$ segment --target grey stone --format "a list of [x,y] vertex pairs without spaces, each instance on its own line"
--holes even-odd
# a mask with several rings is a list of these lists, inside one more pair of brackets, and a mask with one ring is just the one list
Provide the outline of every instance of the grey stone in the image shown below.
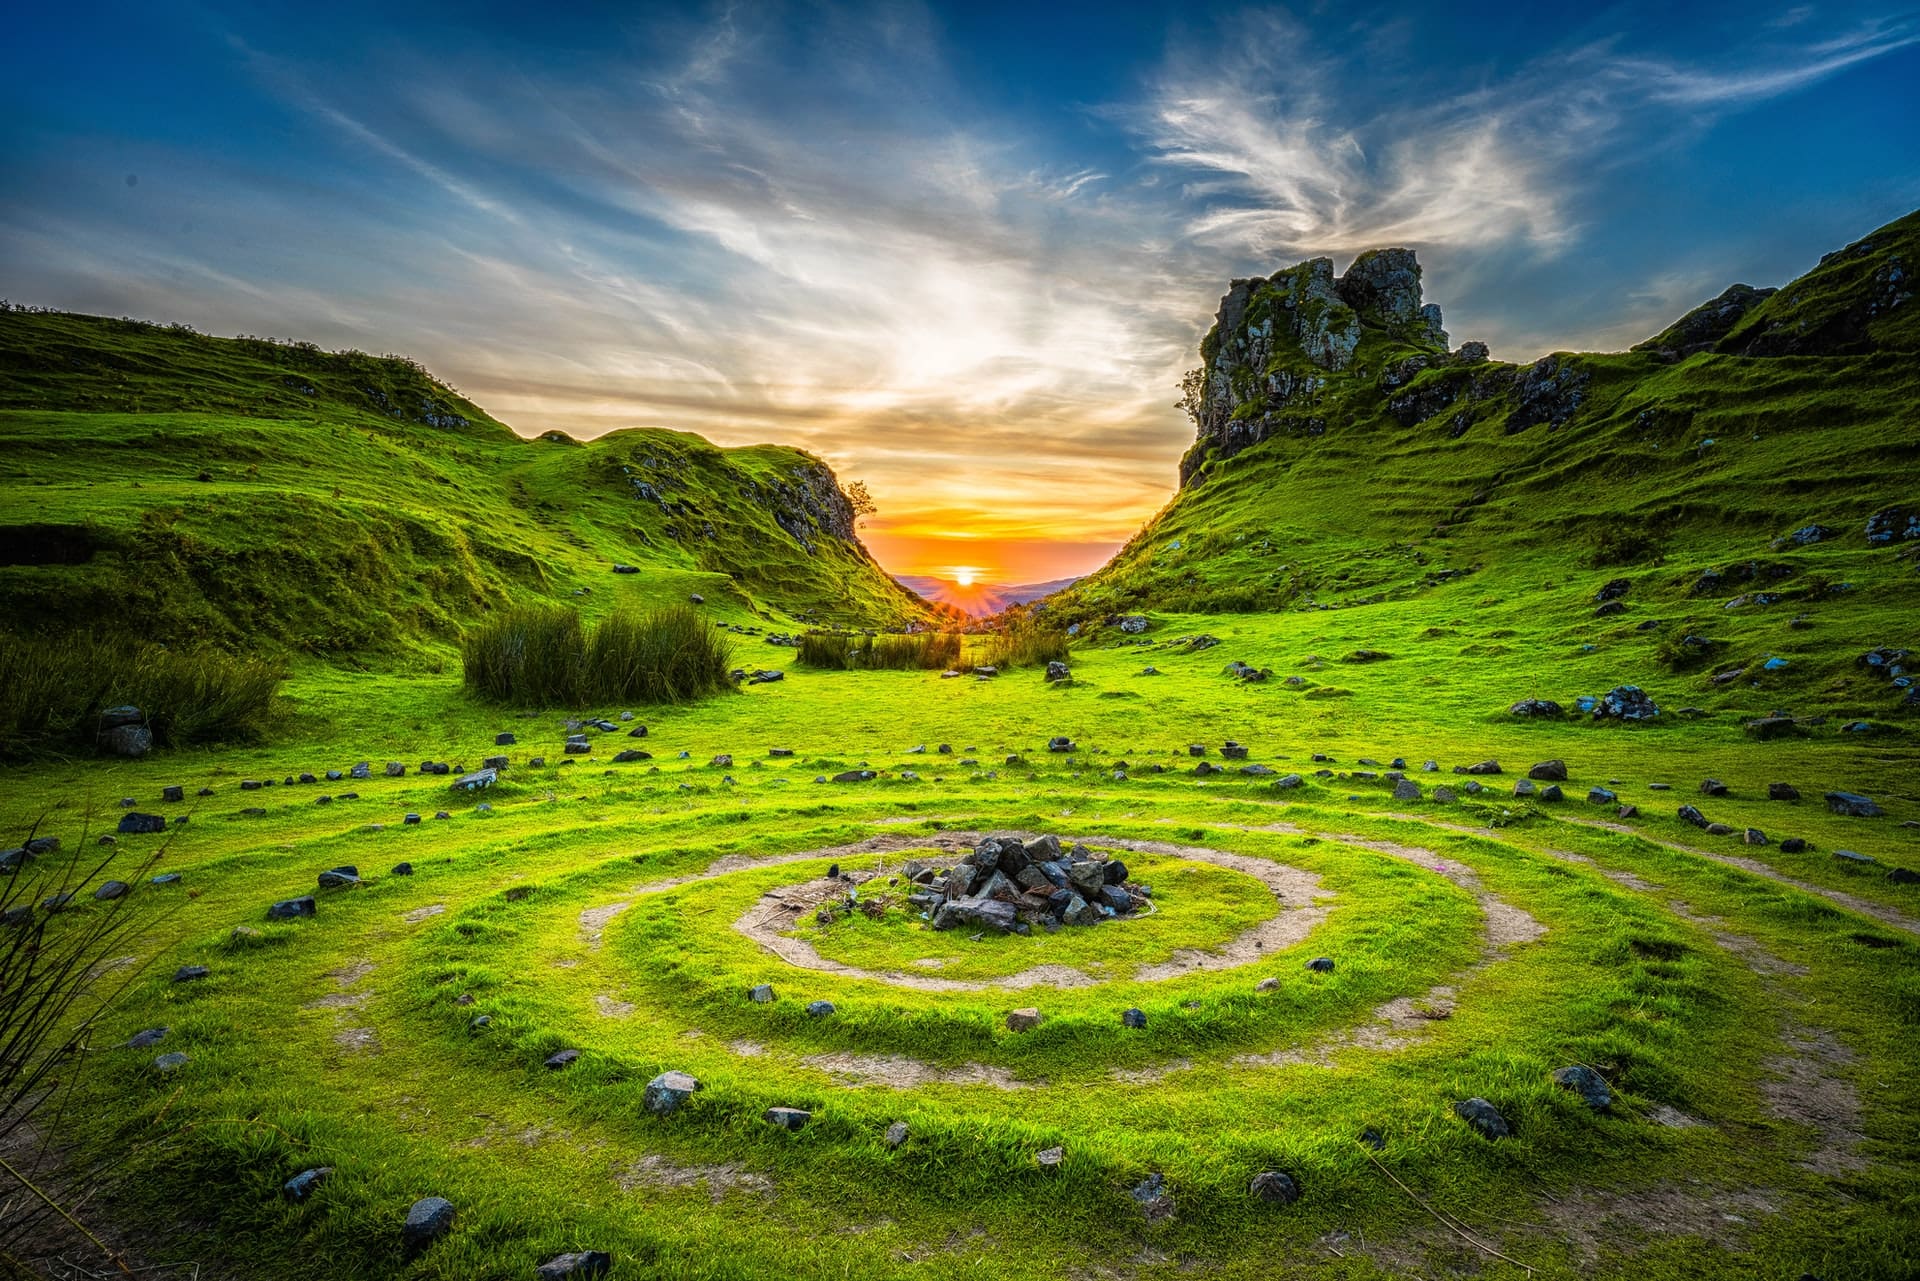
[[283,1185],[282,1192],[287,1199],[297,1202],[304,1201],[316,1192],[325,1182],[332,1173],[332,1167],[317,1167],[302,1171],[286,1181]]
[[1559,759],[1554,759],[1536,764],[1529,770],[1528,777],[1533,780],[1545,782],[1563,782],[1568,780],[1568,771],[1565,762]]
[[817,1018],[831,1016],[837,1011],[833,1002],[826,1000],[816,1000],[809,1003],[806,1007],[806,1011],[809,1015]]
[[1143,1011],[1136,1007],[1125,1010],[1121,1016],[1122,1025],[1128,1028],[1139,1029],[1146,1027],[1147,1018]]
[[96,889],[94,896],[95,900],[108,901],[119,899],[129,892],[131,887],[126,883],[118,880],[108,880]]
[[197,980],[207,977],[210,973],[210,968],[200,965],[188,965],[177,968],[172,981],[177,983]]
[[[1872,800],[1862,795],[1841,791],[1830,791],[1825,794],[1825,800],[1830,812],[1838,815],[1854,817],[1881,817],[1885,811]],[[122,831],[126,830],[123,819]]]
[[558,1051],[546,1058],[542,1065],[549,1070],[560,1070],[570,1066],[581,1057],[581,1050],[568,1048]]
[[1310,971],[1320,973],[1331,973],[1335,968],[1335,963],[1331,958],[1323,956],[1308,961],[1304,967]]
[[698,1079],[684,1072],[669,1070],[653,1078],[646,1086],[643,1097],[643,1105],[649,1113],[664,1116],[672,1113],[703,1087]]
[[157,834],[165,831],[167,824],[163,816],[133,812],[125,815],[119,820],[117,831],[121,834]]
[[1578,1092],[1588,1107],[1597,1110],[1605,1110],[1611,1107],[1611,1093],[1608,1084],[1599,1074],[1587,1066],[1577,1064],[1556,1069],[1551,1074],[1554,1082],[1561,1087]]
[[149,1048],[159,1043],[168,1034],[169,1028],[162,1026],[144,1030],[136,1034],[125,1043],[126,1048],[142,1049]]
[[763,983],[752,988],[748,994],[751,1002],[759,1004],[771,1004],[775,999],[775,994],[772,985]]
[[430,1196],[418,1200],[410,1207],[403,1224],[402,1233],[403,1244],[410,1251],[422,1250],[450,1230],[455,1217],[455,1209],[451,1202],[442,1197]]
[[1149,1174],[1141,1183],[1130,1190],[1130,1194],[1140,1207],[1149,1225],[1173,1219],[1175,1212],[1175,1204],[1171,1193],[1166,1189],[1164,1176],[1157,1172]]
[[909,1128],[905,1122],[894,1122],[886,1130],[883,1141],[889,1149],[897,1149],[904,1145],[909,1136]]
[[316,915],[316,904],[313,896],[303,896],[297,898],[276,902],[267,909],[267,920],[288,920],[303,917],[312,917]]
[[1285,1172],[1277,1171],[1263,1171],[1252,1178],[1249,1187],[1249,1193],[1255,1200],[1270,1204],[1289,1205],[1299,1201],[1301,1194],[1297,1181]]
[[1507,1120],[1493,1105],[1483,1098],[1474,1097],[1454,1103],[1453,1110],[1484,1138],[1491,1141],[1512,1136],[1512,1130]]
[[1021,1033],[1033,1030],[1042,1024],[1043,1017],[1040,1011],[1033,1007],[1025,1007],[1011,1011],[1006,1017],[1006,1025],[1010,1031]]
[[352,865],[344,865],[322,872],[318,877],[318,883],[321,888],[349,888],[360,884],[360,878],[356,867]]
[[790,1131],[799,1131],[811,1120],[811,1112],[805,1109],[777,1106],[768,1108],[763,1114],[764,1119],[781,1128]]
[[591,1278],[604,1276],[611,1268],[612,1258],[609,1253],[601,1251],[582,1251],[561,1254],[538,1265],[535,1274],[537,1281],[567,1281],[574,1278]]
[[170,1073],[184,1066],[190,1061],[188,1055],[182,1052],[175,1051],[157,1056],[153,1061],[153,1068],[162,1073]]

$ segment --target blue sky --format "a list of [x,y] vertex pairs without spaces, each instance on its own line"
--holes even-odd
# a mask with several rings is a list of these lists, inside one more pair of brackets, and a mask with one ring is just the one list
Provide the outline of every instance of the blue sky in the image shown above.
[[0,290],[21,301],[412,354],[522,432],[672,425],[727,443],[798,443],[869,483],[882,509],[869,541],[899,571],[979,564],[1003,580],[1087,570],[1164,502],[1191,431],[1172,401],[1228,278],[1384,244],[1416,247],[1455,341],[1483,339],[1503,358],[1629,345],[1734,280],[1779,284],[1837,246],[1920,205],[1920,11],[1865,5],[1302,5],[1283,9],[1162,5],[275,6],[153,3],[15,7],[0,61]]

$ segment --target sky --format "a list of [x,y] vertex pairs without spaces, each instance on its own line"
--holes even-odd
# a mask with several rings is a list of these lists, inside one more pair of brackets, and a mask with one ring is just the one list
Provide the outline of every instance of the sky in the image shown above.
[[1414,247],[1455,342],[1479,338],[1504,360],[1628,346],[1731,283],[1776,284],[1920,202],[1920,10],[1858,4],[1307,4],[1271,8],[1182,4],[459,4],[81,3],[13,7],[0,48],[0,292],[14,301],[412,355],[523,435],[672,426],[727,444],[795,444],[868,485],[878,508],[862,535],[890,570],[1016,584],[1089,572],[1169,500],[1193,428],[1173,402],[1229,279],[1385,245]]

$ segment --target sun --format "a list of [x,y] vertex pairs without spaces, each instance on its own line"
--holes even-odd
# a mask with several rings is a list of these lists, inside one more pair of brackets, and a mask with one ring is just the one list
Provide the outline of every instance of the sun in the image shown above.
[[955,580],[961,587],[969,587],[973,585],[976,572],[972,567],[961,567],[956,569],[954,573]]

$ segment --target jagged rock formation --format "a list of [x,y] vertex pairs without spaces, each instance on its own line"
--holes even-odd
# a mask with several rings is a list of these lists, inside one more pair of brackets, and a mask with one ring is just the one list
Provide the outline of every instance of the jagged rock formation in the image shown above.
[[[1452,359],[1445,354],[1448,341],[1439,306],[1422,302],[1420,265],[1411,249],[1391,248],[1364,252],[1337,278],[1330,258],[1314,258],[1266,277],[1234,280],[1221,303],[1216,322],[1202,346],[1204,366],[1189,402],[1201,439],[1182,467],[1182,484],[1191,480],[1209,458],[1226,458],[1272,435],[1282,411],[1317,402],[1333,384],[1333,378],[1352,370],[1366,343],[1398,358],[1384,376],[1383,385],[1395,389],[1435,363],[1479,364],[1488,358],[1484,344],[1468,343]],[[1324,424],[1307,423],[1310,435],[1324,429]],[[1417,395],[1406,402],[1409,409],[1425,401]]]

